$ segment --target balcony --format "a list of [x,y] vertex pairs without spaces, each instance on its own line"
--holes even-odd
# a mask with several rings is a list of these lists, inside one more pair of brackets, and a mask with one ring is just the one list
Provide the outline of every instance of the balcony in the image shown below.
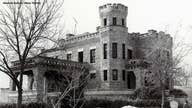
[[125,68],[128,69],[134,69],[139,67],[144,68],[146,68],[150,66],[150,64],[147,60],[141,59],[132,59],[128,60],[125,64]]

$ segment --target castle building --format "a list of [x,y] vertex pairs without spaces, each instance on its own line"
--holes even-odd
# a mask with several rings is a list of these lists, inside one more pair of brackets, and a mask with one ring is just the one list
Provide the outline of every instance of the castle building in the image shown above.
[[[95,29],[98,30],[94,33],[85,33],[77,35],[71,34],[67,34],[65,39],[59,40],[59,49],[65,49],[63,50],[53,50],[49,51],[42,57],[34,59],[31,64],[34,62],[44,64],[42,65],[31,65],[27,71],[27,76],[30,76],[27,81],[28,81],[28,89],[37,90],[36,97],[41,96],[48,88],[44,85],[46,80],[41,80],[44,79],[42,74],[46,71],[43,67],[47,66],[48,64],[52,63],[52,65],[57,66],[59,61],[60,64],[64,64],[64,66],[72,66],[79,71],[80,67],[84,65],[89,66],[89,70],[90,76],[85,94],[86,97],[119,96],[128,95],[133,93],[135,89],[145,86],[150,82],[147,79],[151,72],[148,65],[151,57],[147,55],[153,50],[159,48],[158,45],[159,43],[164,44],[160,48],[164,54],[166,57],[171,58],[172,56],[172,39],[170,35],[163,32],[158,32],[154,30],[150,30],[146,33],[129,33],[127,25],[127,18],[128,8],[121,4],[107,4],[99,7],[100,22],[101,22],[100,26]],[[54,69],[51,70],[57,71],[57,68],[49,66],[49,70]],[[15,90],[13,83],[10,83],[10,89]],[[46,64],[42,61],[47,61]],[[70,70],[65,69],[66,72]],[[155,82],[154,80],[151,82]]]

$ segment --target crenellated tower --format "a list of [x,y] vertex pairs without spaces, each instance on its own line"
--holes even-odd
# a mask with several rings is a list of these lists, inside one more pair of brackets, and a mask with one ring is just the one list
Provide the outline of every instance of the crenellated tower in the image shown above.
[[107,4],[99,7],[99,11],[101,23],[101,27],[112,26],[117,26],[126,27],[127,10],[127,7],[121,4]]
[[[101,88],[105,89],[109,89],[109,90],[113,89],[118,90],[127,89],[127,87],[126,82],[122,80],[122,75],[121,73],[125,71],[125,67],[124,62],[126,61],[127,57],[127,50],[130,49],[132,50],[132,46],[131,48],[128,41],[128,37],[127,20],[126,21],[127,17],[128,8],[125,6],[121,4],[107,4],[99,7],[99,12],[101,25],[97,29],[100,36],[101,44],[101,46],[103,46],[102,54],[103,56],[101,62],[101,68],[100,73],[101,71],[101,76],[105,76],[107,78],[101,78],[102,82]],[[107,80],[102,80],[105,79]]]

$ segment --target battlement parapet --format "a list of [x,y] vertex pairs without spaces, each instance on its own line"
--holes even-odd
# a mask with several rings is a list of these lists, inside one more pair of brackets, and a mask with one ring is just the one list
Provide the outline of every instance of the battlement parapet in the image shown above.
[[119,3],[116,4],[115,2],[114,4],[108,3],[110,4],[106,4],[99,7],[99,11],[106,10],[104,9],[116,10],[127,11],[127,6],[123,5]]
[[170,34],[166,34],[165,32],[161,31],[157,32],[156,30],[148,30],[148,32],[146,33],[142,33],[142,34],[138,32],[139,33],[129,33],[129,36],[133,39],[146,39],[151,38],[152,39],[156,38],[167,39],[171,38]]
[[150,66],[150,65],[149,61],[142,59],[131,59],[127,61],[125,67],[127,69],[133,69],[138,67],[142,67],[146,68]]
[[147,33],[145,33],[144,36],[148,36],[157,37],[162,37],[171,38],[170,34],[166,34],[166,33],[162,31],[157,32],[157,31],[152,29],[147,31],[149,32]]
[[73,42],[76,42],[88,39],[94,38],[98,36],[99,36],[98,33],[99,32],[91,33],[86,33],[88,32],[82,34],[74,36],[73,36],[69,38],[65,39],[67,40],[62,40],[62,43],[65,44]]

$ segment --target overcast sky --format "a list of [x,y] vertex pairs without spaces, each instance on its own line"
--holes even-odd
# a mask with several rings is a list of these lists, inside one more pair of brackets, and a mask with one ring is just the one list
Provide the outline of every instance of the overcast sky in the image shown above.
[[[79,33],[90,32],[94,32],[96,31],[96,27],[100,25],[98,9],[99,6],[108,3],[121,3],[127,6],[128,6],[128,14],[127,21],[128,31],[131,32],[139,32],[143,33],[147,32],[147,30],[151,29],[155,29],[158,31],[166,31],[172,35],[174,35],[175,31],[179,29],[179,34],[180,38],[186,42],[191,43],[192,41],[192,2],[191,0],[65,0],[64,2],[64,6],[62,10],[64,16],[62,19],[65,23],[65,27],[64,25],[63,30],[67,33],[73,33],[73,32],[75,28],[75,18],[77,21],[76,30],[77,35]],[[8,87],[8,81],[7,83],[8,78],[4,75],[0,74],[0,88],[3,87]],[[186,63],[190,63],[191,59],[192,60],[190,56],[188,56],[185,61]]]

